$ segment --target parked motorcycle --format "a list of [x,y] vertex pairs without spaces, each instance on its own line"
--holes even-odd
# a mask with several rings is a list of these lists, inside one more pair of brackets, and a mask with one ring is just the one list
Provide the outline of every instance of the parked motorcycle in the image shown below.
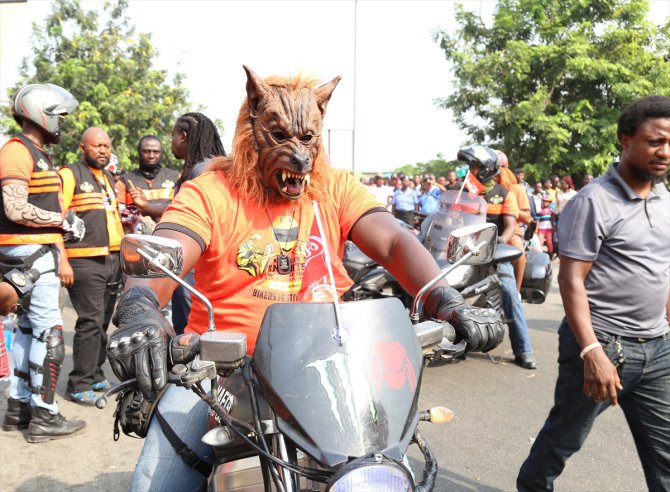
[[[209,329],[199,337],[191,332],[174,338],[170,346],[172,360],[179,360],[169,374],[168,383],[189,388],[207,403],[215,416],[203,441],[215,447],[216,462],[209,480],[209,490],[282,491],[431,491],[438,473],[438,463],[427,441],[420,435],[418,422],[444,423],[450,420],[454,414],[443,406],[420,412],[417,407],[423,366],[423,350],[431,350],[443,343],[448,330],[447,324],[431,320],[419,322],[420,299],[448,270],[425,286],[414,301],[410,320],[403,305],[394,298],[347,302],[274,304],[266,310],[252,358],[246,356],[246,335],[216,330],[210,302],[178,277],[182,262],[179,243],[165,238],[132,234],[123,237],[121,254],[124,273],[135,276],[169,276],[202,300],[209,309]],[[488,262],[495,244],[495,227],[478,227],[455,234],[448,244],[448,258],[455,265]],[[416,477],[407,464],[406,455],[410,445],[418,446],[425,463],[421,476]],[[135,383],[130,379],[100,398],[99,407],[104,406],[105,398]],[[211,390],[205,392],[202,382],[210,380]]]
[[[462,226],[486,223],[487,202],[479,196],[471,196],[465,191],[448,190],[441,195],[439,210],[425,218],[419,238],[443,268],[448,266],[444,251],[450,233]],[[518,249],[500,243],[490,264],[484,265],[470,265],[459,267],[447,276],[448,283],[459,291],[471,304],[482,307],[502,308],[502,298],[500,281],[496,273],[496,264],[516,260],[522,253]],[[343,262],[354,284],[344,298],[351,300],[390,297],[399,298],[407,308],[411,302],[411,297],[400,286],[396,279],[387,271],[365,255],[353,243],[347,242]],[[546,253],[526,251],[527,260],[521,290],[522,299],[528,303],[537,304],[544,302],[549,291],[553,274],[550,258]]]

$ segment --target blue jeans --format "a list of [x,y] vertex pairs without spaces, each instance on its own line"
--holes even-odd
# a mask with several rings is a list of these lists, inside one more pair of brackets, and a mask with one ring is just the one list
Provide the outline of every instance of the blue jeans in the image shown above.
[[[670,384],[670,337],[667,332],[664,336],[642,343],[623,338],[619,340],[625,360],[617,370],[623,389],[618,392],[618,399],[632,433],[650,491],[670,491]],[[610,406],[609,401],[597,402],[583,394],[584,375],[583,362],[579,356],[580,348],[565,318],[559,329],[559,372],[555,390],[555,403],[526,460],[521,467],[517,480],[518,491],[553,491],[553,481],[563,470],[567,459],[580,449],[586,439],[597,416]],[[614,336],[596,330],[596,336],[610,359],[614,360],[618,354]]]
[[526,320],[514,275],[513,265],[509,262],[505,262],[497,265],[497,272],[501,280],[503,293],[503,308],[505,316],[508,321],[509,334],[514,355],[519,355],[532,353],[532,349]]
[[[35,261],[32,268],[43,272],[35,284],[31,294],[31,299],[27,314],[20,314],[18,318],[18,326],[13,343],[13,360],[14,368],[24,374],[30,374],[31,381],[34,386],[41,386],[43,379],[42,373],[30,368],[30,363],[37,366],[42,366],[46,355],[46,342],[41,339],[42,334],[55,326],[62,326],[63,322],[59,303],[60,287],[60,279],[54,273],[54,254],[47,253]],[[32,394],[28,380],[18,377],[13,373],[10,378],[9,398],[30,401],[33,407],[37,406],[46,408],[53,413],[58,413],[58,406],[56,402],[48,404],[43,401],[40,394]],[[29,256],[42,246],[36,245],[1,246],[0,252],[9,256]]]
[[[172,491],[201,490],[206,487],[206,478],[193,468],[187,466],[177,454],[164,434],[156,418],[153,418],[130,486],[131,491]],[[208,430],[207,404],[191,391],[184,388],[171,385],[163,395],[157,408],[181,440],[202,460],[210,463],[214,461],[214,452],[212,447],[201,442],[201,439]],[[209,390],[209,381],[203,381],[203,388]]]

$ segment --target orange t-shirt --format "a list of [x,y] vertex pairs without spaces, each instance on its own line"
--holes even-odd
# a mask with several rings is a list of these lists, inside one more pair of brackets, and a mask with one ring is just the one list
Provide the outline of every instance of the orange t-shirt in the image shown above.
[[[327,273],[321,238],[325,236],[338,295],[343,294],[352,284],[341,262],[346,239],[357,220],[369,210],[376,209],[386,212],[364,186],[346,171],[331,169],[326,195],[318,204],[323,232],[318,230],[313,204],[271,203],[266,208],[242,200],[230,187],[222,172],[209,172],[184,184],[162,217],[157,229],[171,229],[187,234],[199,243],[203,251],[195,267],[195,286],[214,306],[216,329],[242,332],[247,335],[248,353],[253,353],[261,320],[268,306],[277,302],[324,302],[332,300],[329,277]],[[205,305],[194,295],[187,330],[202,333],[207,329],[208,317]]]
[[[27,147],[19,141],[8,141],[0,150],[0,181],[6,179],[13,179],[25,181],[30,193],[34,181],[33,171],[35,164]],[[35,227],[35,234],[24,234],[11,237],[3,234],[2,244],[53,244],[62,242],[62,233],[40,233],[39,227]],[[48,171],[49,164],[40,159],[37,164],[38,168],[43,170],[40,174],[48,175],[53,172],[54,176],[48,180],[54,190],[42,187],[41,191],[55,191],[58,187],[58,201],[63,212],[62,189],[60,181],[57,177],[55,169]],[[35,144],[38,149],[46,151]],[[60,214],[64,217],[64,212]]]
[[28,149],[20,141],[10,141],[0,149],[0,179],[19,179],[29,183],[34,166],[32,158]]
[[[510,190],[516,198],[519,211],[523,210],[530,211],[530,204],[529,199],[527,193],[523,187],[518,184],[513,184]],[[515,235],[523,236],[521,229],[520,222],[520,218],[517,218],[515,229]]]

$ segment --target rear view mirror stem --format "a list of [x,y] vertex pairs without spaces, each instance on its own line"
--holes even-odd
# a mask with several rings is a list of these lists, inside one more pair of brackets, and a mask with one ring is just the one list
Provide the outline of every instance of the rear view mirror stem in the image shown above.
[[214,313],[213,308],[209,300],[203,295],[163,265],[163,261],[161,261],[162,253],[152,256],[141,248],[137,248],[137,253],[148,261],[149,261],[150,265],[160,270],[173,280],[175,281],[201,300],[207,308],[208,314],[208,331],[214,331],[216,330],[214,322]]
[[424,294],[456,267],[466,262],[470,257],[478,255],[481,249],[487,245],[487,241],[483,241],[477,245],[473,245],[469,247],[469,251],[458,260],[447,268],[446,268],[437,276],[422,288],[417,294],[414,299],[410,316],[410,319],[413,324],[417,324],[420,320],[420,316],[418,312],[418,305]]

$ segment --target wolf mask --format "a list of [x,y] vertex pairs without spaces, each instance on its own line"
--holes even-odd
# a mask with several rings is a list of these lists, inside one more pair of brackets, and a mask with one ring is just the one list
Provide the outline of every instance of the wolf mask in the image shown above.
[[231,185],[243,198],[264,204],[268,201],[293,201],[318,199],[323,192],[329,162],[322,146],[322,124],[328,102],[341,77],[317,87],[315,80],[301,76],[288,78],[270,77],[264,80],[244,65],[247,76],[246,90],[247,96],[239,112],[232,148],[232,155],[212,162],[212,169],[219,169],[224,171]]

